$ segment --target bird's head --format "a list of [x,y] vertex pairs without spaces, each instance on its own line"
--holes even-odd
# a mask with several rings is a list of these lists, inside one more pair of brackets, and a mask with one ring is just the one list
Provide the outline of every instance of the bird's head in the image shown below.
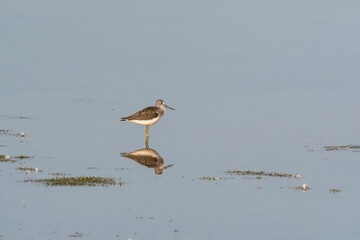
[[155,105],[158,107],[160,107],[164,109],[164,107],[169,108],[167,109],[175,110],[175,109],[170,107],[166,105],[162,99],[159,99],[157,100]]

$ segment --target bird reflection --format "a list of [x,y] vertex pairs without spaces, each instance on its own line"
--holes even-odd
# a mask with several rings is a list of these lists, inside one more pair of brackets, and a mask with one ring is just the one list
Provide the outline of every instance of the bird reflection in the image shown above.
[[166,169],[174,165],[175,164],[169,164],[171,165],[164,166],[164,161],[162,157],[153,149],[149,148],[148,141],[148,137],[145,142],[146,148],[141,149],[133,151],[134,152],[125,153],[121,153],[121,156],[129,158],[135,161],[140,164],[149,168],[154,168],[155,174],[159,175],[163,173],[165,169]]

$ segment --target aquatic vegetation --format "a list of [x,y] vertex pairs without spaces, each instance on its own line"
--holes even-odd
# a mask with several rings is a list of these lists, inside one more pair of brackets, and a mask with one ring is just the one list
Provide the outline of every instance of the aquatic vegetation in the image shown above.
[[19,134],[13,133],[13,132],[12,130],[2,129],[0,129],[0,137],[1,135],[8,136],[14,136],[19,137],[17,136],[22,136],[23,132],[21,133],[17,133]]
[[29,172],[42,172],[42,170],[37,169],[39,168],[25,167],[21,167],[23,166],[19,167],[18,166],[17,170]]
[[203,177],[199,178],[200,180],[209,181],[214,181],[223,180],[223,178],[215,177]]
[[9,132],[9,130],[1,129],[0,130],[0,135],[7,135]]
[[31,119],[31,117],[25,116],[14,116],[0,115],[0,117],[12,119]]
[[[246,170],[248,171],[233,170],[229,170],[224,172],[229,175],[250,176],[262,176],[279,177],[285,177],[289,178],[292,177],[292,174],[284,173],[269,172],[261,171],[254,171]],[[257,179],[259,179],[258,177]]]
[[342,191],[339,189],[331,188],[328,190],[332,193],[339,193]]
[[31,156],[21,155],[17,155],[19,156],[14,156],[14,158],[18,159],[22,159],[20,160],[25,159],[29,159],[30,157]]
[[75,237],[73,238],[78,237],[83,237],[84,235],[84,233],[76,232],[74,234],[70,234],[69,237]]
[[0,162],[16,162],[16,160],[10,158],[10,156],[6,155],[4,155],[0,154]]
[[298,191],[296,190],[301,190],[301,191],[305,192],[311,189],[311,188],[306,185],[308,184],[304,184],[300,186],[295,186],[283,187],[279,187],[279,189],[290,189],[294,190]]
[[47,186],[106,186],[119,184],[120,186],[124,185],[124,184],[120,178],[118,182],[113,178],[105,177],[84,176],[76,177],[64,177],[58,176],[54,178],[44,179],[33,179],[23,181],[25,182],[29,182],[45,184]]
[[63,173],[57,172],[55,173],[50,174],[53,176],[64,176],[67,174]]
[[323,149],[327,151],[335,151],[348,150],[359,151],[360,149],[360,145],[340,145],[338,146],[324,146]]
[[293,187],[289,187],[289,189],[300,190],[304,192],[310,190],[310,188],[306,185],[308,184],[302,184],[304,185]]

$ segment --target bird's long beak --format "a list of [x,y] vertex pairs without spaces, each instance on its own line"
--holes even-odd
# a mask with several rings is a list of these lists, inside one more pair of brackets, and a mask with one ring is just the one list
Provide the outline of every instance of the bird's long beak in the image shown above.
[[172,110],[176,110],[175,109],[168,106],[164,104],[165,107]]
[[176,164],[172,164],[165,166],[164,169],[166,169],[175,165]]

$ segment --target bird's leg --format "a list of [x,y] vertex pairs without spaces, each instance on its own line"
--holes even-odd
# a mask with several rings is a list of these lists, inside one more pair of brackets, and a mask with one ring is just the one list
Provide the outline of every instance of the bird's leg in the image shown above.
[[146,137],[145,143],[146,147],[146,149],[149,149],[149,144],[148,139],[150,138]]
[[146,135],[148,139],[149,136],[149,126],[146,126]]

